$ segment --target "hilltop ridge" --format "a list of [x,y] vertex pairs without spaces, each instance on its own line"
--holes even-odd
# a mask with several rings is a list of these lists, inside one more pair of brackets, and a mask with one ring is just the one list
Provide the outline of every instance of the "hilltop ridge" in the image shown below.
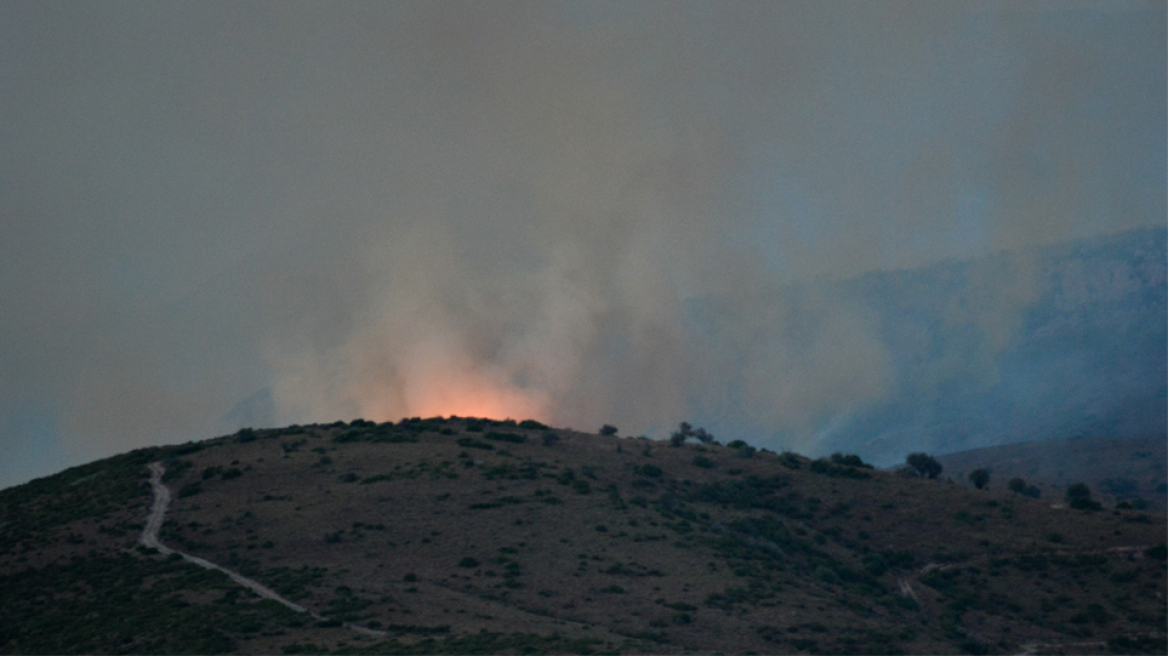
[[[454,418],[414,419],[394,423],[354,422],[255,430],[184,445],[140,449],[0,492],[0,612],[12,620],[0,629],[0,652],[53,653],[528,653],[532,652],[997,653],[1160,653],[1165,647],[1165,516],[1113,508],[1086,513],[1007,493],[979,490],[872,469],[857,458],[812,459],[757,450],[744,443],[681,444],[549,428],[537,422]],[[158,535],[162,544],[254,579],[317,616],[261,599],[222,575],[138,544],[153,500],[147,464],[165,467],[161,481],[174,496]]]

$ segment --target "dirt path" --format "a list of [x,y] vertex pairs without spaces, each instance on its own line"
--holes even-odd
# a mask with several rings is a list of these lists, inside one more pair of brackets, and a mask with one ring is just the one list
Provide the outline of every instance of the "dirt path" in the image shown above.
[[[165,469],[160,461],[148,464],[151,475],[150,481],[154,496],[150,514],[140,538],[140,543],[147,547],[156,549],[164,555],[177,554],[187,561],[208,569],[221,571],[238,584],[251,590],[261,597],[275,601],[299,613],[306,613],[318,620],[329,619],[284,598],[269,588],[236,572],[220,566],[198,557],[166,547],[158,540],[158,534],[164,522],[165,514],[171,499],[170,491],[161,480]],[[347,623],[343,625],[360,633],[373,636],[386,636],[386,632],[366,628]]]

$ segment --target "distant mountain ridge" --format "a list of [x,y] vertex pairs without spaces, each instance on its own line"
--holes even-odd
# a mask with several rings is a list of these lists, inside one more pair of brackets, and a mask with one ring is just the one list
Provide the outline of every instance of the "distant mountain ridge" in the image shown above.
[[968,485],[968,474],[976,468],[987,468],[991,473],[989,488],[1005,490],[1009,480],[1016,477],[1024,479],[1028,485],[1036,485],[1047,499],[1062,501],[1065,488],[1079,482],[1086,483],[1095,494],[1109,505],[1125,501],[1163,513],[1168,509],[1168,441],[1161,437],[1129,438],[1075,437],[989,447],[937,456],[945,469],[944,475]]
[[[818,326],[831,319],[814,299],[829,299],[833,312],[845,314],[882,348],[888,378],[885,395],[848,412],[822,415],[812,436],[787,431],[763,436],[729,408],[709,422],[717,433],[768,445],[801,444],[813,454],[850,450],[884,467],[899,463],[909,451],[943,453],[994,445],[1072,436],[1140,437],[1168,435],[1168,228],[1142,229],[962,261],[948,261],[917,269],[873,272],[851,280],[790,285],[755,301],[778,315],[794,317],[796,332],[806,325],[794,349],[817,347]],[[733,335],[730,307],[712,297],[694,302],[693,311],[712,344]],[[760,355],[789,337],[761,332],[752,335]],[[743,390],[730,390],[729,399],[740,397]],[[825,342],[817,348],[830,353],[832,344]],[[758,357],[747,353],[743,365]]]

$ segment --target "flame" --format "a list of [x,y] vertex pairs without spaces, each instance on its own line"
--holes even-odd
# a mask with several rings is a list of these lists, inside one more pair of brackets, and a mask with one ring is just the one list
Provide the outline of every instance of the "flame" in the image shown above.
[[407,389],[405,401],[408,416],[440,416],[486,417],[498,419],[511,418],[523,419],[544,417],[545,401],[536,394],[529,391],[501,385],[485,376],[470,375],[454,380],[440,381],[426,380],[420,385]]
[[397,362],[395,382],[388,389],[383,386],[354,390],[365,416],[387,420],[415,416],[423,417],[444,416],[527,419],[547,419],[549,402],[545,393],[513,384],[505,369],[473,359],[455,340],[434,337],[410,348],[410,354]]

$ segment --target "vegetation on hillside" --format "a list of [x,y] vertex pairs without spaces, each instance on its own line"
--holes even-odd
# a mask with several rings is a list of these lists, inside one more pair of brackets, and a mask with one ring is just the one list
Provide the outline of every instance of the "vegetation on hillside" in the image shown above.
[[[599,436],[552,429],[537,422],[414,418],[395,423],[354,422],[255,430],[194,444],[139,450],[0,492],[0,613],[13,620],[0,627],[0,652],[43,653],[610,653],[621,652],[978,653],[1058,650],[1075,643],[1092,652],[1157,653],[1164,651],[1166,572],[1163,515],[1100,505],[1086,489],[1068,493],[1069,508],[1027,496],[1024,480],[999,493],[942,482],[933,457],[914,453],[916,478],[876,470],[856,456],[840,453],[818,459],[757,449],[738,440],[722,446],[706,432],[683,423],[670,442],[618,437],[614,428]],[[162,542],[252,577],[325,618],[319,620],[254,596],[222,575],[136,545],[151,502],[146,463],[163,461],[174,498],[161,532]]]

